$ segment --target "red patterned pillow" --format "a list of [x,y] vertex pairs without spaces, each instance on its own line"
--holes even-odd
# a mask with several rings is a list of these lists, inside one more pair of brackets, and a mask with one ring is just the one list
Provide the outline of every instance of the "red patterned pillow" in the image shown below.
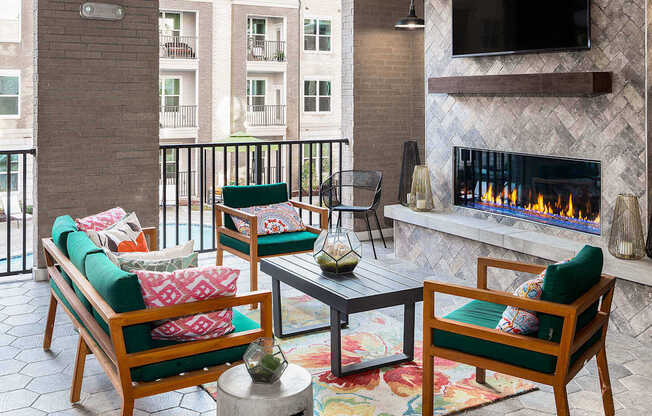
[[100,231],[105,229],[116,223],[126,216],[126,212],[120,207],[116,207],[100,213],[75,220],[78,231]]
[[100,231],[85,231],[93,243],[99,247],[107,249],[112,252],[147,252],[149,251],[145,237],[136,214],[132,212],[116,223],[109,227]]
[[[187,303],[226,296],[235,296],[237,289],[237,281],[240,271],[221,266],[208,266],[179,270],[172,272],[157,272],[142,270],[132,270],[138,277],[141,287],[141,291],[147,308],[154,308]],[[207,313],[187,316],[156,322],[151,334],[153,339],[162,339],[182,341],[188,341],[215,338],[224,335],[233,331],[232,316],[232,308]]]
[[[242,208],[240,210],[257,216],[257,235],[279,234],[289,232],[304,231],[306,228],[301,218],[294,207],[290,202],[284,202],[275,204]],[[232,216],[232,219],[238,231],[245,235],[250,235],[250,224],[246,221]]]

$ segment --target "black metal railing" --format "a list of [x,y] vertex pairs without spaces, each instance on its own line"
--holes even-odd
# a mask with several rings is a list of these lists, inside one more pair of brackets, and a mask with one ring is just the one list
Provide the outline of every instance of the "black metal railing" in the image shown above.
[[247,107],[246,120],[248,125],[253,127],[260,126],[286,126],[285,118],[286,106],[284,105],[249,105]]
[[175,128],[198,127],[197,116],[197,105],[181,105],[179,106],[161,106],[160,111],[160,128]]
[[193,36],[180,36],[160,34],[159,36],[160,42],[160,58],[183,59],[196,59],[197,57],[196,47],[197,41],[197,37]]
[[[32,206],[27,200],[31,200],[31,188],[28,192],[33,176],[33,165],[35,149],[23,149],[0,150],[0,203],[2,210],[0,218],[0,276],[5,276],[30,273],[33,265],[33,258],[31,238],[33,233]],[[1,230],[2,225],[6,230]]]
[[[160,146],[160,160],[165,160],[166,164],[161,164],[161,178],[167,178],[165,183],[174,185],[173,189],[162,185],[160,198],[161,220],[159,236],[161,247],[169,247],[194,238],[196,251],[206,252],[215,250],[215,203],[221,202],[221,188],[226,185],[245,185],[287,182],[291,198],[313,204],[323,204],[319,192],[319,185],[334,172],[342,170],[345,146],[349,145],[348,139],[325,139],[321,140],[263,141],[251,141],[199,144],[176,144]],[[318,224],[318,216],[304,210],[301,215],[308,224]],[[194,178],[182,184],[181,175],[183,171],[191,171]],[[184,194],[192,197],[183,199]]]
[[253,36],[248,36],[248,61],[261,61],[282,62],[286,62],[285,41],[269,41],[260,39]]

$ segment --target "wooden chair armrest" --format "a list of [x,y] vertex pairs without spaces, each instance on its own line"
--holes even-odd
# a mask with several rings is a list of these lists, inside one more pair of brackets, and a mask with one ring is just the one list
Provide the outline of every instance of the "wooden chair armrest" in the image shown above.
[[482,257],[478,257],[477,262],[477,287],[481,289],[487,289],[487,271],[488,267],[498,268],[508,270],[524,272],[534,274],[539,274],[545,270],[547,266],[526,263],[501,259]]
[[155,227],[148,227],[142,229],[144,235],[145,235],[148,245],[149,250],[152,251],[157,251],[158,249],[158,229]]
[[251,236],[248,236],[232,230],[227,228],[223,226],[218,226],[217,231],[218,235],[223,234],[243,242],[247,244],[251,244]]
[[582,313],[608,292],[614,288],[616,280],[614,277],[606,275],[602,275],[601,280],[582,296],[569,305],[570,306],[575,309],[578,315]]
[[317,213],[320,215],[320,229],[310,226],[306,226],[308,231],[319,234],[320,232],[328,227],[328,218],[329,210],[326,208],[310,204],[303,202],[292,200],[288,200],[294,207],[308,210],[309,211]]
[[457,285],[448,283],[444,283],[429,281],[424,281],[424,297],[431,296],[435,293],[439,293],[499,304],[509,306],[517,307],[528,310],[552,315],[562,317],[568,317],[575,313],[575,308],[569,305],[521,297],[503,292]]
[[229,207],[223,204],[215,204],[215,208],[219,211],[224,213],[230,215],[249,221],[249,220],[257,218],[256,215],[247,213],[247,212],[237,209]]

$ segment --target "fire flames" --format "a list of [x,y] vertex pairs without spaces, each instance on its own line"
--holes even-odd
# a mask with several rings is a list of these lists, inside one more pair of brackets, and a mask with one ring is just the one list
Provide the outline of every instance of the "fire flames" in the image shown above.
[[528,195],[528,201],[533,201],[520,206],[518,204],[518,191],[514,188],[510,194],[506,188],[495,194],[491,183],[488,189],[482,196],[481,201],[486,204],[501,207],[506,207],[519,208],[539,216],[556,216],[568,219],[580,220],[600,224],[600,214],[591,219],[591,210],[590,203],[587,201],[584,211],[573,203],[573,194],[569,195],[568,200],[564,205],[560,194],[555,202],[545,201],[543,196],[539,193],[534,199],[531,190]]

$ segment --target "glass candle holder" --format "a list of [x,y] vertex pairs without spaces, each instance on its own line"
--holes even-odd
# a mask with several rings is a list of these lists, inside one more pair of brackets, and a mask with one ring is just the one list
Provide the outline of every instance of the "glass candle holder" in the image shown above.
[[414,170],[411,191],[409,195],[409,206],[412,210],[419,211],[431,211],[434,207],[429,172],[426,165],[417,165]]
[[629,260],[638,260],[645,256],[645,243],[644,241],[638,199],[635,195],[629,194],[620,194],[617,199],[612,221],[611,229],[608,248],[610,253],[617,258]]

